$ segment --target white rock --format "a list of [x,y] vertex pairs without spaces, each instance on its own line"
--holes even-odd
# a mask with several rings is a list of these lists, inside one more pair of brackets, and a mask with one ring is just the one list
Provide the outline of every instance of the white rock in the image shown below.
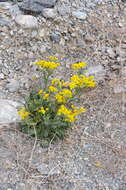
[[110,58],[115,58],[116,55],[113,49],[113,47],[112,49],[111,47],[107,49],[107,53],[108,53]]
[[46,34],[46,32],[44,28],[40,29],[38,33],[39,37],[44,37]]
[[31,15],[17,15],[15,18],[15,22],[24,28],[38,28],[38,23],[36,17],[35,17]]
[[50,18],[54,19],[56,17],[57,13],[55,9],[48,8],[44,8],[42,12],[42,15],[46,18]]
[[2,73],[0,73],[0,79],[4,79],[4,74]]
[[72,16],[78,19],[85,20],[87,18],[87,14],[85,12],[79,11],[73,11],[72,14]]
[[92,76],[90,75],[94,76],[96,81],[98,81],[104,79],[104,77],[106,73],[103,66],[101,65],[95,65],[93,66],[89,66],[86,73],[84,74],[87,76]]
[[4,99],[0,99],[0,123],[14,122],[18,120],[20,120],[20,118],[18,114],[17,108],[22,105],[18,103],[13,101]]

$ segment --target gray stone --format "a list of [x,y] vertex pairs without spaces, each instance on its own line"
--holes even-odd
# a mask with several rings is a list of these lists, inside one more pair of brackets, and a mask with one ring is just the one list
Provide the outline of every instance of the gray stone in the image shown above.
[[44,28],[41,28],[38,32],[38,34],[40,38],[44,37],[47,33]]
[[[0,8],[4,10],[8,10],[12,5],[11,2],[1,2],[0,0]],[[3,1],[5,0],[1,0]]]
[[24,0],[20,7],[21,10],[25,11],[30,12],[30,11],[36,13],[41,13],[43,10],[43,8],[51,8],[55,6],[56,2],[56,0],[45,0],[47,1],[43,0]]
[[86,34],[84,38],[87,44],[88,43],[92,43],[96,40],[89,34]]
[[0,26],[3,26],[1,27],[5,26],[9,26],[9,22],[6,18],[0,17]]
[[58,13],[62,16],[66,15],[70,13],[70,8],[67,6],[63,5],[59,7],[58,8]]
[[124,82],[120,83],[122,82],[117,82],[116,85],[115,84],[113,89],[115,94],[121,93],[125,93],[126,91],[126,86]]
[[44,163],[40,165],[37,169],[42,175],[59,175],[60,174],[60,170],[59,166],[52,166],[54,165],[51,166]]
[[2,69],[2,73],[5,75],[8,75],[9,74],[9,70],[7,68],[3,67]]
[[10,13],[13,18],[16,16],[21,14],[21,12],[17,4],[14,5],[9,8]]
[[0,123],[13,122],[18,121],[16,120],[20,120],[20,118],[17,111],[17,107],[21,106],[20,105],[19,103],[9,100],[4,99],[0,99]]
[[59,43],[61,38],[61,34],[58,32],[54,32],[50,35],[50,39],[55,43]]
[[40,53],[42,54],[46,52],[46,46],[45,45],[41,45],[41,48],[39,50]]
[[33,39],[34,38],[37,37],[38,33],[35,29],[34,32],[33,30],[31,35]]
[[17,15],[15,18],[15,22],[21,26],[21,27],[26,28],[38,28],[38,23],[36,17],[35,17],[31,15]]
[[50,18],[54,19],[56,17],[57,13],[55,9],[49,8],[44,8],[42,12],[42,15],[46,18]]
[[126,52],[119,47],[117,47],[116,50],[116,54],[121,57],[124,58],[126,57]]
[[19,87],[20,89],[20,85],[18,81],[13,79],[9,81],[10,82],[6,84],[5,88],[11,92],[14,92],[18,91]]
[[0,190],[14,190],[14,185],[7,183],[5,183],[1,184],[0,182]]
[[107,50],[106,50],[110,58],[115,58],[116,54],[113,49],[114,48],[109,47],[111,48],[107,48]]
[[2,73],[0,73],[0,79],[4,79],[4,74]]
[[76,18],[81,20],[85,20],[87,17],[87,13],[86,12],[78,11],[73,11],[72,14],[72,16]]

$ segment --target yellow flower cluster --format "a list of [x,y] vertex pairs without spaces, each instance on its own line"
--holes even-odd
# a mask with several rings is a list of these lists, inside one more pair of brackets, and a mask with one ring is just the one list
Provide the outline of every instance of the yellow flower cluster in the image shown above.
[[43,94],[43,90],[41,88],[38,93],[39,95]]
[[49,56],[49,59],[54,61],[58,60],[58,57],[54,56]]
[[57,86],[61,87],[61,83],[60,79],[56,78],[55,78],[53,79],[52,79],[51,83],[53,86]]
[[48,92],[57,92],[59,90],[53,86],[49,86],[48,90],[50,91]]
[[86,87],[95,87],[96,86],[96,82],[92,79],[94,79],[94,76],[87,77],[84,75],[80,75],[80,77],[82,81],[83,85],[82,83],[82,88],[83,86]]
[[75,108],[71,110],[66,107],[67,106],[61,105],[59,109],[58,110],[57,114],[59,115],[63,115],[67,118],[65,120],[69,122],[74,122],[76,118],[76,116],[82,112],[86,111],[86,109],[84,108],[77,109],[74,105],[72,108]]
[[40,113],[45,114],[46,112],[47,110],[48,112],[48,108],[44,109],[43,105],[38,111]]
[[39,95],[43,95],[44,100],[45,99],[48,99],[49,98],[49,94],[45,92],[41,89],[40,89],[38,93]]
[[72,69],[77,70],[79,70],[87,66],[88,65],[84,62],[80,62],[72,64],[71,68],[72,66]]
[[95,87],[96,86],[96,82],[92,79],[95,78],[93,76],[87,77],[84,75],[79,75],[75,74],[69,79],[72,81],[63,84],[63,86],[66,86],[70,88],[71,90],[77,87]]
[[72,98],[73,95],[72,94],[71,90],[67,89],[63,89],[63,90],[59,92],[59,94],[66,98]]
[[30,113],[26,111],[26,109],[25,108],[21,108],[19,112],[18,113],[22,120],[26,119],[29,115]]
[[49,94],[45,92],[44,91],[44,95],[43,98],[47,100],[48,100],[49,96]]
[[55,95],[55,98],[58,103],[66,103],[66,98],[61,95],[59,93]]
[[56,101],[59,103],[66,103],[67,102],[67,98],[72,98],[72,96],[73,96],[71,91],[68,89],[63,89],[63,90],[59,92],[59,93],[55,95]]
[[[52,75],[52,71],[49,71],[55,69],[61,64],[54,61],[58,60],[58,58],[54,56],[51,56],[47,59],[51,61],[43,60],[37,62],[34,64],[41,66],[39,67],[45,68],[44,72],[45,86],[45,91],[41,89],[37,92],[40,98],[42,97],[42,102],[44,106],[40,107],[39,103],[40,99],[38,101],[38,106],[35,110],[39,113],[43,114],[43,116],[47,112],[50,106],[55,104],[54,109],[55,114],[62,115],[66,116],[65,117],[65,121],[71,122],[75,122],[76,116],[82,112],[86,111],[86,109],[81,107],[82,108],[78,108],[73,105],[71,107],[71,103],[75,95],[77,97],[76,88],[92,87],[96,87],[96,82],[92,79],[94,78],[93,76],[87,77],[85,75],[79,74],[79,70],[83,68],[87,65],[85,62],[80,62],[72,64],[71,68],[77,71],[78,74],[73,74],[70,78],[68,82],[66,82],[57,78],[54,78],[50,81],[49,80],[50,72]],[[23,120],[26,119],[29,115],[32,116],[32,112],[31,110],[31,114],[24,108],[22,108],[18,113]],[[49,82],[50,82],[50,86],[49,87]],[[67,107],[68,105],[69,109]],[[46,76],[47,73],[47,78]]]
[[45,114],[46,111],[43,106],[37,111],[40,113]]
[[57,68],[60,64],[61,63],[57,63],[52,61],[40,60],[41,61],[34,63],[37,65],[38,65],[43,68],[50,69],[52,70]]

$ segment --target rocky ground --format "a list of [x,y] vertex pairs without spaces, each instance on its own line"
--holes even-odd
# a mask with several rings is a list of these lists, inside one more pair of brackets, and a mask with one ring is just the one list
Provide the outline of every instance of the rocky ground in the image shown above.
[[[125,124],[125,108],[126,104],[125,97],[126,87],[125,85],[126,77],[126,6],[125,1],[107,0],[61,0],[51,0],[43,1],[35,0],[30,1],[26,0],[22,1],[0,1],[0,190],[48,190],[46,189],[58,190],[62,189],[67,190],[126,190],[126,142],[125,137],[126,133]],[[18,119],[16,107],[23,102],[23,96],[28,93],[34,77],[38,78],[38,72],[33,64],[36,61],[48,56],[53,55],[60,57],[62,65],[56,75],[67,77],[70,64],[76,61],[84,61],[88,63],[88,74],[93,74],[98,84],[95,89],[85,92],[81,98],[81,103],[89,110],[79,120],[69,133],[69,137],[55,145],[50,145],[49,148],[42,148],[39,143],[19,132],[17,123],[14,121]],[[66,66],[66,71],[63,66]]]

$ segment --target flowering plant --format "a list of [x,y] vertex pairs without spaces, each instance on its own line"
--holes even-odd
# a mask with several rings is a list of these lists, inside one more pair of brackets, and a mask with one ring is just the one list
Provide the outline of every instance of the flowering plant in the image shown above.
[[59,67],[61,63],[58,63],[58,58],[50,56],[48,60],[42,60],[35,63],[40,69],[42,73],[42,76],[44,80],[44,89],[38,89],[37,91],[33,89],[27,99],[24,107],[19,110],[19,114],[22,120],[21,127],[22,131],[40,139],[44,139],[50,142],[60,139],[63,139],[66,134],[67,129],[71,126],[72,123],[76,121],[78,114],[86,111],[86,109],[82,107],[77,108],[74,104],[75,102],[75,98],[77,98],[83,88],[90,87],[94,87],[96,84],[94,80],[93,81],[93,76],[87,77],[80,71],[86,67],[86,63],[82,62],[72,64],[71,67],[74,73],[68,81],[62,80],[58,78],[54,78],[50,79],[50,76],[53,76],[53,71]]

